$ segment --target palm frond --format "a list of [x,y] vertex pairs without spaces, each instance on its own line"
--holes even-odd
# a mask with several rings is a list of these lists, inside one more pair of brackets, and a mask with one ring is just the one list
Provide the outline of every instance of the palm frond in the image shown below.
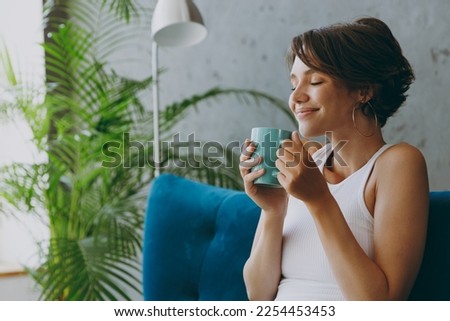
[[13,86],[17,85],[18,83],[17,77],[13,67],[10,54],[8,49],[2,41],[0,49],[0,64],[2,71],[4,77],[6,77],[7,83]]
[[136,2],[132,0],[103,0],[102,5],[105,6],[109,6],[110,11],[114,12],[118,18],[123,19],[127,22],[129,22],[132,16],[138,16],[139,12]]
[[269,103],[273,107],[279,110],[284,114],[295,124],[296,122],[286,103],[283,101],[274,97],[259,91],[248,89],[224,88],[215,87],[203,93],[194,95],[179,102],[175,102],[165,107],[160,116],[162,131],[172,127],[177,122],[185,116],[186,112],[194,107],[198,106],[199,103],[209,101],[207,100],[219,99],[225,96],[234,96],[240,102],[247,105],[255,104],[259,105],[263,102]]
[[0,208],[0,212],[10,215],[14,215],[18,212],[33,212],[38,206],[43,204],[42,194],[39,192],[45,183],[41,180],[44,174],[43,166],[37,164],[33,165],[27,164],[14,163],[14,164],[0,168],[0,202],[2,205]]
[[139,292],[139,280],[135,275],[139,268],[139,263],[134,258],[117,248],[109,248],[105,244],[103,245],[91,238],[87,238],[81,241],[60,238],[51,240],[46,262],[36,271],[30,271],[34,279],[43,286],[42,299],[49,300],[102,300],[107,299],[114,300],[118,298],[130,300],[129,295],[121,288],[125,285]]

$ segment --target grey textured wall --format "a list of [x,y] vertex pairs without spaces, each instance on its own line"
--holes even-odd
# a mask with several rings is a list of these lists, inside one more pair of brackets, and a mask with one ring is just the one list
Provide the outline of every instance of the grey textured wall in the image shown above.
[[[291,38],[308,29],[336,22],[344,22],[366,15],[380,18],[388,24],[403,48],[406,56],[415,68],[417,80],[411,88],[407,102],[394,117],[389,120],[384,130],[385,137],[388,143],[404,141],[419,147],[426,156],[429,170],[431,189],[450,189],[450,116],[448,111],[450,106],[450,40],[448,12],[450,12],[450,0],[371,1],[367,0],[254,0],[250,1],[236,0],[194,0],[201,12],[209,31],[206,40],[191,48],[160,48],[160,66],[168,68],[160,80],[161,104],[167,104],[180,98],[204,91],[214,86],[254,89],[269,93],[287,101],[290,89],[284,55]],[[203,106],[189,115],[180,128],[186,134],[194,132],[197,139],[216,140],[224,143],[235,140],[241,141],[248,136],[250,127],[262,125],[291,128],[285,116],[267,106],[254,107],[243,104],[233,98],[228,98]]]

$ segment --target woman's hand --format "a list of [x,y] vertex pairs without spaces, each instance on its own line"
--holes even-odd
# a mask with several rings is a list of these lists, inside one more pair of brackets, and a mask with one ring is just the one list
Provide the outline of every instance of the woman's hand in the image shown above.
[[260,177],[264,174],[265,170],[263,169],[257,171],[251,172],[251,168],[257,165],[262,161],[262,156],[256,159],[251,157],[255,150],[255,145],[249,140],[247,138],[243,146],[242,153],[240,157],[240,173],[244,182],[245,191],[250,198],[263,210],[269,213],[274,212],[284,213],[287,202],[287,194],[284,188],[276,188],[260,186],[254,184],[254,180]]
[[325,179],[302,142],[297,131],[292,133],[292,139],[283,141],[281,148],[277,152],[277,157],[276,166],[279,171],[278,180],[285,190],[291,195],[307,203],[308,202],[320,201],[323,195],[328,192],[328,188]]

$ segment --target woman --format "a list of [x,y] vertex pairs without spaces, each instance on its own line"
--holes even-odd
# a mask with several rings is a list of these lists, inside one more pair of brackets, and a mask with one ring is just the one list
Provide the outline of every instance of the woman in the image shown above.
[[[291,65],[292,93],[289,100],[290,109],[298,119],[300,133],[294,132],[291,140],[286,140],[277,152],[280,189],[266,188],[253,184],[254,180],[263,174],[264,170],[251,172],[248,166],[254,146],[248,139],[244,145],[245,151],[241,156],[241,170],[246,192],[262,209],[250,256],[244,267],[244,278],[250,300],[407,300],[420,266],[425,243],[428,215],[428,180],[425,160],[418,149],[405,143],[387,146],[380,130],[406,99],[406,92],[414,79],[413,72],[398,43],[385,23],[375,18],[362,18],[348,24],[338,24],[308,31],[293,39],[288,59]],[[299,134],[306,138],[327,135],[329,143],[310,156]]]

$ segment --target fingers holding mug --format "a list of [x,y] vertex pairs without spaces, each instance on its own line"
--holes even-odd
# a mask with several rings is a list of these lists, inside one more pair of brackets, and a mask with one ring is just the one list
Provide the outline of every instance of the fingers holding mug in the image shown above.
[[242,148],[242,152],[240,156],[240,162],[239,166],[241,175],[243,178],[250,172],[252,167],[256,166],[260,161],[259,157],[252,157],[256,148],[255,144],[247,138],[244,143]]

